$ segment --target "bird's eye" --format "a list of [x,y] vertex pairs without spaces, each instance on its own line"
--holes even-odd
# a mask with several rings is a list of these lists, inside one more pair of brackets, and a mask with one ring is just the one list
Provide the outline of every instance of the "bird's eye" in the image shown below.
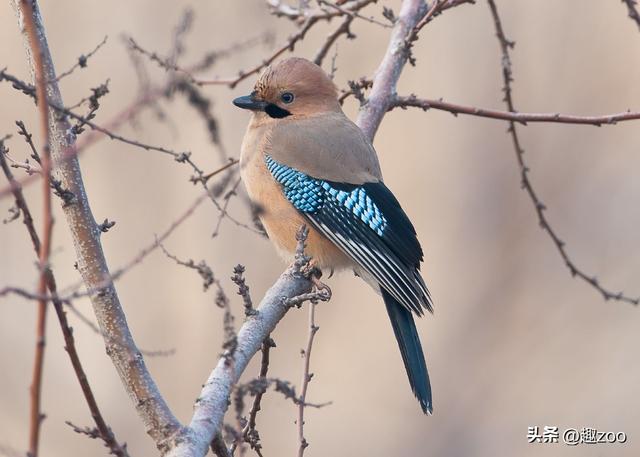
[[286,92],[281,95],[281,99],[285,104],[289,104],[293,102],[294,98],[294,96],[293,94],[289,92]]

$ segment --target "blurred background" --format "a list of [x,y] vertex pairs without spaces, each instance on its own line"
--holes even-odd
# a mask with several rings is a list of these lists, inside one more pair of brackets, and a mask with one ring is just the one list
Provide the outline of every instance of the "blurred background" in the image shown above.
[[[397,110],[387,115],[375,140],[386,181],[413,220],[426,253],[423,271],[436,303],[435,314],[418,321],[432,381],[436,414],[425,418],[409,389],[402,363],[382,302],[363,282],[346,273],[329,279],[335,297],[317,308],[318,332],[313,350],[309,402],[333,401],[331,406],[306,411],[307,456],[432,456],[640,456],[640,310],[624,303],[605,302],[593,288],[571,277],[547,235],[540,230],[531,202],[522,190],[514,153],[503,122],[432,111]],[[103,98],[96,122],[105,123],[138,97],[138,80],[121,37],[130,34],[145,48],[166,54],[185,6],[193,7],[195,18],[180,64],[187,66],[209,52],[270,31],[274,39],[223,58],[202,77],[234,75],[260,61],[296,29],[289,21],[271,16],[264,1],[59,1],[42,3],[42,13],[58,73],[68,68],[108,35],[110,39],[88,65],[60,82],[66,105],[72,105],[109,77],[110,94]],[[530,125],[519,130],[534,185],[548,208],[547,214],[577,264],[613,290],[639,295],[640,189],[640,123],[632,122],[613,126]],[[581,0],[553,1],[499,0],[505,31],[517,44],[513,54],[515,104],[521,111],[599,114],[640,108],[640,34],[621,1]],[[151,350],[176,349],[173,356],[146,358],[166,400],[183,422],[190,418],[193,403],[222,349],[222,313],[193,271],[177,266],[158,250],[116,284],[138,346]],[[112,271],[125,264],[184,211],[201,191],[188,182],[189,170],[166,156],[102,139],[80,157],[85,183],[96,219],[116,220],[117,224],[102,239]],[[404,69],[398,92],[503,110],[500,54],[489,10],[484,0],[446,12],[423,30],[414,50],[419,65]],[[164,243],[171,252],[184,259],[206,260],[225,286],[240,325],[242,304],[229,277],[235,264],[242,263],[256,303],[285,267],[267,240],[224,220],[217,238],[211,236],[220,214],[208,201]],[[28,396],[34,345],[36,304],[11,295],[0,300],[0,446],[27,449]],[[75,434],[63,421],[93,425],[64,348],[54,313],[49,314],[43,398],[42,456],[106,455],[101,442]],[[102,338],[71,314],[79,351],[102,411],[120,441],[127,441],[132,456],[157,454],[105,353]],[[119,131],[125,136],[191,153],[208,172],[221,165],[219,151],[210,141],[204,121],[181,96],[159,102],[165,118],[149,108]],[[390,30],[358,19],[351,25],[357,41],[338,41],[336,84],[372,75],[385,51]],[[36,289],[35,257],[22,222],[0,225],[0,284]],[[258,421],[265,456],[295,455],[297,447],[294,404],[271,392],[266,395]],[[292,310],[276,329],[270,374],[300,384],[301,350],[307,339],[307,310]],[[254,77],[234,88],[204,87],[220,125],[222,144],[236,158],[249,114],[233,107],[230,100],[250,91]],[[19,118],[37,135],[37,114],[31,101],[4,83],[0,85],[0,135],[15,134],[7,143],[14,158],[26,158],[28,150],[13,124]],[[627,444],[527,444],[528,426],[626,431]],[[0,66],[28,81],[29,73],[15,16],[7,1],[0,4]],[[57,200],[52,262],[61,285],[78,281],[72,243]],[[316,25],[294,54],[312,58],[329,31],[338,26],[336,22]],[[233,217],[248,223],[251,216],[237,197],[228,208]],[[362,13],[380,18],[383,4],[398,10],[399,0],[371,6]],[[150,85],[162,84],[167,74],[149,63]],[[39,216],[39,187],[31,187],[26,196]],[[13,200],[0,199],[0,217],[4,219]],[[358,103],[349,99],[344,110],[355,119]],[[88,299],[75,305],[93,319]],[[245,377],[259,373],[254,359]],[[332,48],[324,68],[330,68]]]

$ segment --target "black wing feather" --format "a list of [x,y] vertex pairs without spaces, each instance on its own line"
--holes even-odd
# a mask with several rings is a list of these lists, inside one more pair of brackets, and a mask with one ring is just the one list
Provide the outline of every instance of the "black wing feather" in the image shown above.
[[385,217],[387,224],[381,235],[362,222],[360,218],[334,200],[327,198],[321,208],[314,212],[304,214],[315,228],[326,236],[367,271],[403,306],[419,315],[423,315],[423,307],[432,310],[431,298],[422,278],[419,273],[419,268],[423,255],[414,227],[389,189],[382,182],[368,183],[361,186],[331,182],[327,183],[332,187],[349,193],[357,187],[364,188],[365,192]]

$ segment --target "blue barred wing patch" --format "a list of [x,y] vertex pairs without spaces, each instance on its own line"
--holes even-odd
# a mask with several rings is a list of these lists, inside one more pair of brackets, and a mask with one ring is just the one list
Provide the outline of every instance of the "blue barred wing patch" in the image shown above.
[[281,185],[285,197],[304,215],[311,225],[350,257],[376,280],[381,288],[387,291],[406,309],[422,315],[424,309],[432,310],[432,302],[428,291],[418,269],[423,256],[414,227],[389,189],[381,182],[369,182],[359,185],[328,181],[313,177],[275,161],[271,156],[265,155],[266,166],[276,181]]
[[363,187],[352,186],[352,189],[345,190],[337,188],[337,184],[311,177],[295,169],[276,162],[270,155],[265,155],[266,166],[276,181],[282,185],[285,196],[297,209],[306,213],[316,213],[330,203],[338,205],[360,220],[380,236],[382,236],[387,226],[387,220],[378,207]]

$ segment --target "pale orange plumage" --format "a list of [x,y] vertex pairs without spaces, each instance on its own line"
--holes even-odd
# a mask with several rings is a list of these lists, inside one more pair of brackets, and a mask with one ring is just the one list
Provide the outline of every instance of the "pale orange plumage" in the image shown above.
[[[252,202],[258,206],[260,217],[269,237],[283,257],[288,261],[294,253],[296,245],[295,234],[302,224],[308,224],[296,209],[284,196],[279,185],[267,170],[264,160],[264,154],[269,154],[279,162],[321,178],[333,181],[356,184],[381,180],[381,172],[375,152],[358,127],[345,116],[338,102],[334,85],[320,68],[304,59],[292,58],[284,61],[275,68],[265,70],[255,85],[255,96],[262,100],[268,100],[283,105],[279,100],[280,93],[286,90],[296,94],[296,106],[290,108],[292,115],[281,119],[272,118],[262,111],[255,111],[246,132],[241,149],[240,165],[242,178]],[[321,268],[340,269],[355,264],[342,251],[311,227],[307,242],[307,252]]]

